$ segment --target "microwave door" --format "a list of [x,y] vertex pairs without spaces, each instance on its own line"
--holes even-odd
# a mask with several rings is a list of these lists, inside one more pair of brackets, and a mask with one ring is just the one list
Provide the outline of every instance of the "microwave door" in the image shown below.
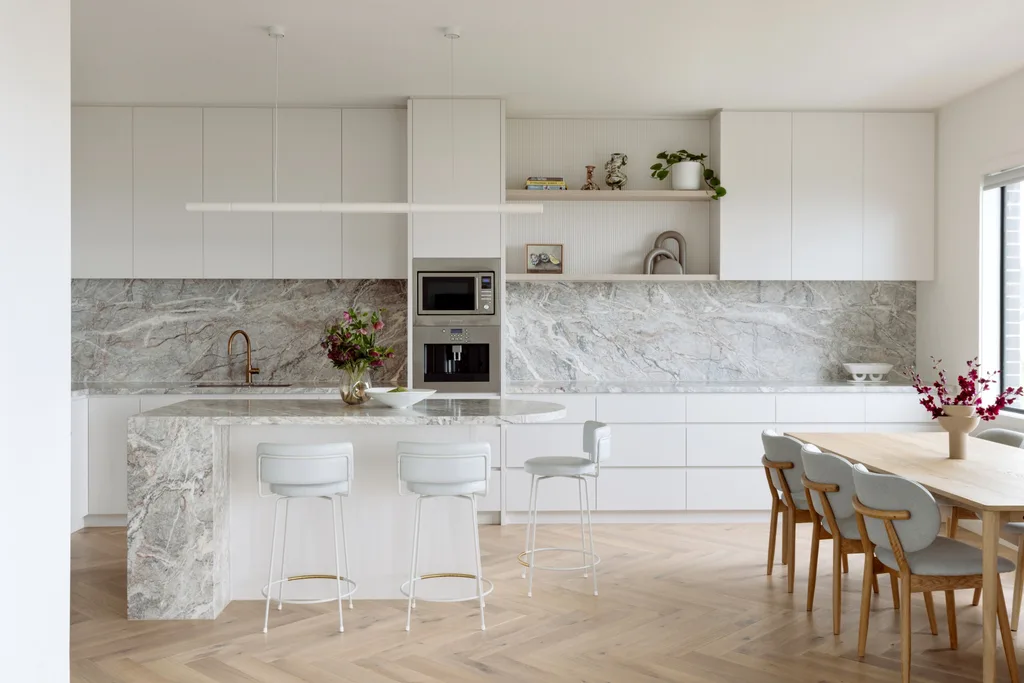
[[462,273],[420,273],[419,278],[419,313],[440,315],[474,313],[477,309],[479,295],[478,288],[478,278],[476,274]]

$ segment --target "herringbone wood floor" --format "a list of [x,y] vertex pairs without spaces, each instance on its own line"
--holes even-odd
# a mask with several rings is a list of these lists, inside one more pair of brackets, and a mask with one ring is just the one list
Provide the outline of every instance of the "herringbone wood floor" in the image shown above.
[[[411,633],[404,632],[405,602],[363,601],[345,613],[346,633],[337,634],[335,605],[285,606],[283,613],[272,609],[270,634],[262,634],[263,602],[233,602],[216,622],[130,622],[125,619],[125,539],[123,529],[88,529],[72,536],[71,637],[72,682],[89,683],[253,683],[357,683],[507,681],[518,683],[556,681],[646,683],[665,680],[686,683],[873,683],[899,680],[898,622],[885,581],[873,608],[867,657],[861,662],[855,652],[861,560],[854,557],[843,585],[844,614],[842,636],[831,636],[831,554],[823,543],[815,611],[806,613],[807,536],[799,538],[797,592],[786,594],[784,569],[777,565],[774,577],[765,577],[766,525],[602,525],[595,528],[600,564],[600,598],[592,596],[589,581],[575,574],[538,572],[533,598],[528,600],[515,558],[522,546],[523,526],[481,527],[484,572],[496,585],[487,605],[488,630],[480,633],[478,612],[472,604],[418,604]],[[980,680],[980,608],[970,607],[970,591],[960,591],[959,650],[949,651],[941,600],[936,601],[941,635],[930,635],[920,595],[914,595],[913,677],[919,683],[962,683]],[[579,539],[577,526],[541,526],[537,545],[575,546]]]

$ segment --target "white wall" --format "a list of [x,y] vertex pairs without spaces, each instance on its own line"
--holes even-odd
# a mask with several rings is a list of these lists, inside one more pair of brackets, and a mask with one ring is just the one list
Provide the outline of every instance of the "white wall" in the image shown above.
[[0,519],[5,520],[2,555],[10,560],[0,562],[0,585],[5,586],[4,627],[0,627],[0,658],[3,680],[31,683],[55,683],[69,679],[69,610],[70,416],[70,9],[68,0],[2,0],[0,15],[11,29],[0,43],[0,151],[0,357],[4,363],[4,385],[18,389],[0,393],[0,460],[3,464],[5,486],[0,501]]
[[[981,186],[983,175],[1024,163],[1024,70],[952,102],[940,110],[938,120],[937,192],[937,230],[935,280],[918,284],[918,364],[923,368],[931,367],[929,356],[941,357],[952,370],[981,352],[981,297],[998,296],[998,291],[981,291]],[[997,359],[983,359],[988,367],[996,370]]]

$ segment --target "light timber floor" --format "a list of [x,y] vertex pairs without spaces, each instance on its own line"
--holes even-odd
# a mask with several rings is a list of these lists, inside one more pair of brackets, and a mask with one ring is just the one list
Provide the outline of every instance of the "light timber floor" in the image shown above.
[[[831,564],[827,541],[823,545],[814,612],[805,612],[809,534],[798,537],[796,593],[786,593],[784,568],[778,564],[772,577],[765,576],[767,525],[599,525],[594,530],[600,556],[600,597],[594,598],[590,581],[575,573],[537,572],[533,599],[527,598],[515,557],[523,548],[523,526],[481,527],[484,573],[496,587],[487,602],[487,632],[480,632],[475,604],[418,603],[411,633],[406,633],[404,601],[357,601],[354,610],[345,609],[345,634],[338,633],[335,604],[285,605],[283,612],[271,611],[270,634],[262,634],[263,602],[233,602],[215,622],[128,622],[125,617],[125,537],[123,529],[88,529],[72,535],[71,632],[71,681],[85,683],[210,683],[299,683],[360,683],[498,681],[525,683],[556,681],[646,683],[656,681],[695,683],[871,683],[899,681],[899,623],[885,578],[873,608],[867,658],[856,658],[857,625],[862,559],[853,556],[843,584],[843,629],[840,637],[831,635]],[[963,683],[980,680],[981,608],[970,606],[971,591],[958,591],[959,651],[949,651],[942,600],[936,600],[940,635],[931,636],[920,594],[913,597],[913,680],[920,683]],[[537,546],[575,546],[580,540],[576,526],[540,526]],[[1009,680],[999,654],[999,680]]]

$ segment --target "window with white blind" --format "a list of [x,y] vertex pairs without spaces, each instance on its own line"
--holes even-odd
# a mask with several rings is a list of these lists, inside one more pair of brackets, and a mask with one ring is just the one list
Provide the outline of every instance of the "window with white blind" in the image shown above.
[[[984,221],[998,224],[1001,237],[1000,326],[1000,357],[1002,386],[1020,386],[1024,381],[1024,350],[1022,346],[1022,319],[1024,315],[1024,304],[1022,300],[1024,245],[1022,238],[1022,188],[1024,184],[1024,166],[986,177],[983,204]],[[1011,408],[1018,412],[1024,412],[1024,405],[1015,405]]]

